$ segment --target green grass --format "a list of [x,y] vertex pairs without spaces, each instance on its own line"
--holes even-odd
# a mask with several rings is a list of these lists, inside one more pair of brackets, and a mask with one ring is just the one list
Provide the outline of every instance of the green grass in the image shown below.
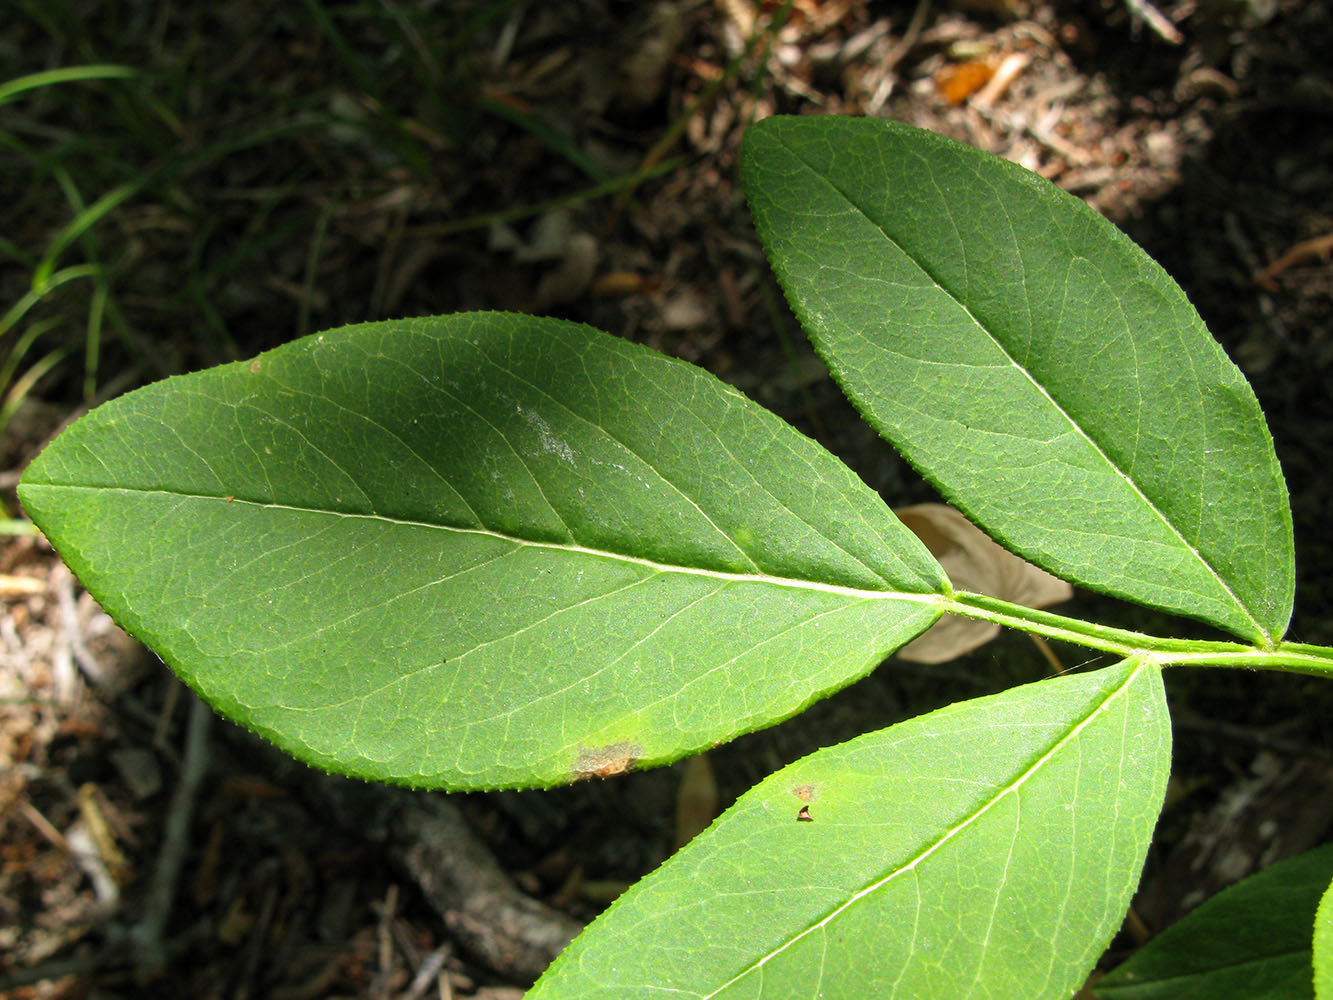
[[[0,82],[0,431],[31,395],[70,407],[89,406],[147,380],[248,355],[322,326],[488,304],[458,299],[474,290],[449,274],[457,260],[477,268],[490,230],[561,210],[583,213],[581,225],[604,232],[640,207],[629,198],[645,184],[692,162],[673,147],[689,119],[719,90],[722,80],[658,125],[627,134],[629,156],[613,167],[588,140],[589,123],[575,110],[536,107],[492,78],[544,53],[515,51],[502,71],[495,66],[507,29],[527,16],[514,1],[459,0],[428,12],[401,0],[315,1],[258,10],[147,0],[114,19],[89,0],[21,0],[0,33],[17,56]],[[762,34],[726,65],[724,80],[745,85],[766,45]],[[445,268],[446,281],[432,281],[431,268]]]

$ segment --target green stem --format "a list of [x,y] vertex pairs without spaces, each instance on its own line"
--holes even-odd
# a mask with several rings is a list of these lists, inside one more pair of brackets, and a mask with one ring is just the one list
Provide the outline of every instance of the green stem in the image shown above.
[[1004,626],[1122,656],[1149,652],[1162,666],[1179,665],[1266,669],[1333,677],[1333,648],[1301,643],[1280,643],[1272,649],[1262,649],[1235,642],[1163,638],[1033,609],[982,594],[959,591],[944,606],[947,613],[988,621]]

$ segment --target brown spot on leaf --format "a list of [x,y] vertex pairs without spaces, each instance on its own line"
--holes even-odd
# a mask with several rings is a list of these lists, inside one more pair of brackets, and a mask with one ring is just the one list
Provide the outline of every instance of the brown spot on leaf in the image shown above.
[[803,802],[807,803],[813,801],[817,796],[817,787],[813,784],[803,784],[791,787],[791,793]]
[[623,741],[595,749],[581,748],[574,767],[575,779],[586,779],[594,777],[605,778],[629,771],[642,754],[643,747],[639,744],[628,741]]
[[814,822],[808,805],[802,805],[799,810],[796,818],[798,822]]
[[249,369],[252,374],[259,374],[262,367],[261,363],[259,359],[255,359],[250,362]]

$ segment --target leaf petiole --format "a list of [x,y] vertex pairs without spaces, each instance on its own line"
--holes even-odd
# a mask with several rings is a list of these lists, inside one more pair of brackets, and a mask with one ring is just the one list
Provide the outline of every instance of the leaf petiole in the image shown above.
[[1126,657],[1139,653],[1149,653],[1161,665],[1260,668],[1333,677],[1333,648],[1301,643],[1283,643],[1271,649],[1263,649],[1234,642],[1159,637],[1029,608],[983,594],[956,590],[952,598],[943,598],[941,603],[946,613],[977,619]]

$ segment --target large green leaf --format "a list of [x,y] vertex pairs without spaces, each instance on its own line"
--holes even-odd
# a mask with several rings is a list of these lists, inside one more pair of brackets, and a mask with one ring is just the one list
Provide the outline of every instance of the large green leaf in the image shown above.
[[501,314],[361,325],[307,338],[246,362],[161,382],[102,406],[67,430],[26,470],[20,492],[25,508],[96,597],[121,624],[155,650],[214,706],[309,762],[361,776],[453,789],[554,783],[671,759],[785,717],[863,674],[939,617],[933,593],[948,589],[939,566],[871,491],[822,448],[701,370],[575,324]]
[[1207,901],[1157,937],[1097,984],[1095,994],[1105,1000],[1308,1000],[1315,995],[1312,985],[1312,932],[1320,899],[1333,877],[1333,844],[1276,864],[1232,886]]
[[885,120],[766,119],[748,132],[742,161],[746,189],[765,248],[794,309],[847,394],[873,425],[967,514],[1029,560],[1089,587],[1208,621],[1265,646],[1282,636],[1290,616],[1295,573],[1286,487],[1260,410],[1248,383],[1215,343],[1177,285],[1127,238],[1087,206],[1021,167],[935,135]]
[[945,709],[816,753],[776,773],[742,796],[711,828],[628,892],[577,939],[528,995],[531,1000],[701,998],[768,1000],[786,998],[959,1000],[969,997],[1068,1000],[1124,918],[1162,801],[1169,768],[1170,734],[1159,669],[1134,659],[1100,671],[1051,679]]

